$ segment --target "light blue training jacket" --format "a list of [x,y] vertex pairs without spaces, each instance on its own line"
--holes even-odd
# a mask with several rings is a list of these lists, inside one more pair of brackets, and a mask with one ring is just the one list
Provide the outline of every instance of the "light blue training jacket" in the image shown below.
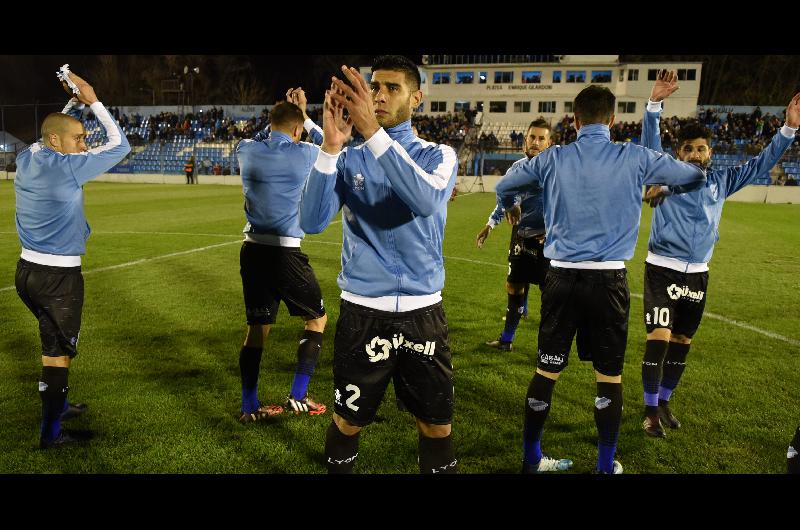
[[663,184],[686,185],[705,181],[705,173],[695,166],[675,160],[670,156],[630,143],[616,144],[611,141],[608,125],[591,124],[581,127],[576,141],[565,146],[553,146],[532,159],[513,165],[495,187],[504,209],[512,206],[515,194],[543,187],[545,229],[547,234],[543,253],[548,259],[569,262],[599,262],[628,260],[633,256],[640,222],[643,184]]
[[[85,243],[91,231],[84,214],[83,185],[116,165],[130,152],[130,146],[122,130],[99,101],[90,107],[106,132],[107,140],[105,144],[77,154],[61,154],[45,146],[43,141],[32,144],[16,157],[17,171],[14,183],[16,202],[16,225],[20,241],[23,248],[46,254],[69,256],[85,255]],[[83,105],[73,98],[62,112],[79,119]]]
[[[715,244],[719,237],[718,229],[725,199],[761,176],[767,176],[794,140],[794,133],[789,137],[779,130],[774,136],[770,144],[760,154],[743,165],[722,169],[708,169],[706,185],[693,191],[687,191],[680,187],[669,187],[674,194],[667,197],[654,210],[648,249],[655,255],[677,259],[688,264],[709,263]],[[658,151],[662,150],[659,126],[661,112],[645,111],[642,135],[642,145]]]
[[342,269],[337,278],[338,285],[344,291],[367,297],[431,295],[442,290],[444,283],[442,244],[447,214],[447,204],[455,184],[458,165],[455,151],[449,146],[431,143],[413,135],[410,120],[385,130],[381,128],[366,142],[354,148],[346,148],[336,156],[321,151],[309,175],[300,210],[300,226],[307,233],[321,233],[341,208],[343,226]]

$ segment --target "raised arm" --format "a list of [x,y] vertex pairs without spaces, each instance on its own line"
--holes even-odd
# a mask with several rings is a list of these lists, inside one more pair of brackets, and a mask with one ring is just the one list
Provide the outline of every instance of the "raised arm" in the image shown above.
[[105,130],[107,139],[105,143],[82,153],[68,156],[69,166],[79,187],[112,168],[124,158],[130,151],[130,146],[123,132],[97,97],[92,87],[88,83],[71,71],[68,75],[81,91],[77,96],[81,104],[88,105],[97,118],[100,124]]
[[677,77],[677,72],[674,70],[660,70],[652,88],[651,93],[646,109],[642,126],[642,130],[641,145],[662,153],[662,149],[659,126],[660,116],[662,109],[662,101],[678,90]]
[[341,122],[342,107],[337,105],[331,98],[330,91],[326,91],[325,100],[323,106],[323,131],[324,140],[315,162],[310,172],[302,197],[300,208],[300,225],[302,230],[307,233],[320,233],[326,228],[344,203],[345,192],[340,175],[344,173],[344,163],[347,152],[342,152],[342,146],[346,137],[345,132],[337,128],[337,123]]
[[383,169],[394,190],[403,202],[416,214],[422,216],[430,216],[449,200],[455,183],[458,166],[457,154],[450,146],[440,145],[428,151],[421,165],[414,161],[400,144],[390,138],[388,134],[379,124],[375,115],[374,104],[370,87],[356,69],[342,66],[342,71],[353,87],[334,77],[333,83],[339,93],[334,93],[333,98],[346,109],[355,127],[365,138],[365,143]]
[[784,153],[791,145],[795,138],[795,134],[800,126],[800,92],[792,98],[787,107],[785,124],[774,136],[769,145],[757,156],[753,158],[743,165],[733,168],[725,173],[726,196],[729,196],[756,180],[761,176],[768,176],[770,171],[778,162]]

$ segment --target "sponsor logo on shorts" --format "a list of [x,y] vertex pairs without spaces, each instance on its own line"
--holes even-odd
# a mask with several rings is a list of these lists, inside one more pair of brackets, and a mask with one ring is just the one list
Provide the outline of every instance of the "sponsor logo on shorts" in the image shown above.
[[39,388],[39,392],[43,392],[47,390],[48,386],[47,383],[43,382],[44,381],[40,381],[38,382]]
[[341,393],[339,389],[337,389],[339,388],[335,389],[335,402],[336,404],[341,406],[342,405],[341,400]]
[[553,365],[559,366],[564,364],[564,356],[560,355],[546,354],[541,352],[541,349],[539,352],[539,358],[540,362],[548,364]]
[[516,244],[513,249],[513,255],[518,256],[522,251],[522,247],[518,244]]
[[537,412],[543,411],[550,405],[543,401],[537,400],[534,398],[528,398],[528,404],[531,409]]
[[687,298],[698,301],[702,300],[704,296],[704,291],[691,291],[688,286],[684,286],[680,287],[673,283],[667,287],[667,293],[671,299],[676,300],[682,297]]
[[370,362],[377,362],[389,359],[391,349],[396,351],[402,348],[427,356],[433,357],[436,345],[435,341],[427,341],[423,344],[406,340],[402,333],[393,335],[391,341],[382,338],[378,336],[373,337],[371,341],[365,345],[365,350],[369,357]]
[[360,173],[356,173],[353,178],[353,191],[364,191],[365,187],[365,179]]
[[595,400],[595,407],[599,410],[601,410],[607,408],[611,403],[611,399],[610,399],[606,397],[596,397]]
[[795,457],[798,455],[798,451],[792,446],[789,446],[788,449],[787,454],[787,458],[790,459]]

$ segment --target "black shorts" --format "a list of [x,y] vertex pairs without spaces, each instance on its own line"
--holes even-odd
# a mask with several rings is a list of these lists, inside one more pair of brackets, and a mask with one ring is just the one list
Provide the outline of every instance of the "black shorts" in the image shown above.
[[275,323],[279,302],[283,300],[291,315],[312,319],[321,318],[325,313],[320,287],[308,262],[308,257],[299,248],[275,246],[244,242],[240,252],[240,272],[242,279],[247,325],[263,325]]
[[545,258],[543,254],[544,242],[539,242],[536,237],[524,238],[518,236],[518,225],[513,225],[508,255],[509,269],[507,279],[509,283],[542,285],[549,268],[549,259]]
[[683,335],[690,338],[694,335],[699,327],[705,307],[708,282],[708,272],[685,273],[645,262],[644,283],[644,320],[648,334],[658,328],[669,328],[673,333]]
[[336,413],[353,425],[364,426],[372,422],[385,393],[389,381],[393,380],[396,397],[413,415],[426,423],[444,425],[452,423],[453,405],[453,370],[448,338],[448,326],[441,302],[428,307],[401,313],[379,311],[342,300],[334,341],[334,405]]
[[81,323],[81,316],[84,297],[84,283],[80,266],[72,267],[58,267],[42,265],[19,259],[16,270],[15,281],[16,290],[21,299],[38,320],[42,351],[42,355],[50,357],[68,356],[73,359],[76,355]]
[[627,339],[630,298],[626,269],[610,270],[594,270],[551,267],[542,288],[541,317],[538,340],[538,368],[548,372],[560,373],[567,365],[573,339],[577,335],[577,349],[580,360],[592,361],[595,370],[603,375],[616,376],[622,373]]

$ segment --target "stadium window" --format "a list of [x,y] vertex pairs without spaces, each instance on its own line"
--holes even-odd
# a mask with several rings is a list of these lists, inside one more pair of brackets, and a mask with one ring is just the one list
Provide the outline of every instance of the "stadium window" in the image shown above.
[[688,69],[687,72],[687,80],[696,80],[696,69]]
[[625,70],[623,69],[622,68],[619,72],[619,82],[620,82],[624,81],[624,74]]
[[433,85],[444,84],[450,84],[450,72],[434,72],[433,75]]
[[648,69],[648,81],[653,81],[657,80],[658,69]]
[[639,70],[637,69],[629,69],[628,72],[628,81],[638,81],[639,74]]
[[686,80],[686,69],[679,69],[677,70],[678,80]]
[[501,83],[513,83],[513,72],[509,71],[496,71],[494,78],[494,83],[498,84]]
[[472,84],[474,80],[474,72],[456,72],[456,84]]
[[470,108],[470,102],[468,101],[456,101],[454,104],[454,109],[456,112],[469,110]]
[[560,83],[561,81],[561,76],[562,72],[560,71],[553,71],[552,74],[552,83]]
[[432,103],[431,101],[431,112],[446,112],[446,102],[442,101],[442,102],[433,101]]
[[518,113],[523,112],[528,113],[526,112],[530,112],[531,104],[529,101],[523,102],[516,101],[518,102],[514,102],[514,112]]
[[622,114],[623,113],[636,113],[636,102],[618,102],[618,113]]
[[612,79],[612,72],[609,70],[604,70],[600,71],[592,71],[591,78],[591,83],[610,83]]
[[566,82],[569,83],[586,83],[586,71],[567,71]]
[[539,101],[538,108],[540,113],[556,113],[556,101]]
[[485,71],[481,71],[483,72],[479,72],[479,83],[481,84],[485,84],[487,81],[487,72]]
[[566,101],[568,102],[564,102],[564,112],[567,113],[572,113],[573,111],[573,102],[571,101]]
[[506,108],[507,102],[503,101],[490,101],[489,106],[489,113],[506,113]]
[[422,71],[420,72],[421,84],[426,84],[427,80],[427,73]]
[[522,71],[521,82],[524,84],[541,84],[541,71]]
[[476,104],[476,111],[483,112],[484,108],[484,106],[483,101],[477,101]]

